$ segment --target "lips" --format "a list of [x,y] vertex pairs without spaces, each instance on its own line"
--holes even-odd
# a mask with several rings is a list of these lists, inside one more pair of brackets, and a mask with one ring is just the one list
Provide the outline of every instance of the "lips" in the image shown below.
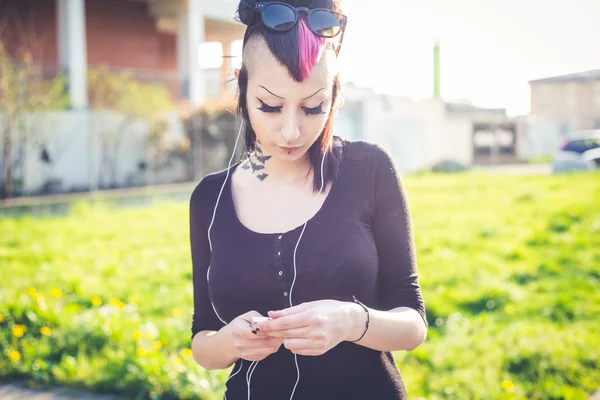
[[289,147],[279,146],[281,150],[288,154],[292,154],[296,152],[300,147]]

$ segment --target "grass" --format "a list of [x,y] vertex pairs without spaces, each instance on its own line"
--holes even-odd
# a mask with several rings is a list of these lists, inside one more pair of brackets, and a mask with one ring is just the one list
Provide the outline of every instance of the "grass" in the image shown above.
[[[492,176],[478,173],[446,175],[429,174],[405,178],[413,218],[421,280],[431,328],[426,342],[413,352],[395,352],[395,357],[412,399],[584,399],[600,386],[600,182],[599,172],[564,176]],[[25,217],[0,219],[0,266],[2,273],[0,298],[0,380],[27,378],[32,382],[81,387],[143,399],[221,399],[228,371],[208,372],[195,364],[189,352],[192,298],[187,202],[161,204],[139,209],[117,209],[78,204],[68,216],[39,218]]]
[[546,154],[544,155],[534,156],[528,159],[528,162],[534,164],[542,163],[543,164],[547,164],[551,163],[554,159],[554,155],[552,154]]

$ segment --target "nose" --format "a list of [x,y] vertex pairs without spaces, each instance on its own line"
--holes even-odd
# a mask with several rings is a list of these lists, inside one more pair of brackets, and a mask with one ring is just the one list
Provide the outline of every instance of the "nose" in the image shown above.
[[300,129],[297,117],[291,113],[287,113],[287,115],[281,129],[281,135],[284,139],[288,144],[292,144],[296,142],[300,136]]

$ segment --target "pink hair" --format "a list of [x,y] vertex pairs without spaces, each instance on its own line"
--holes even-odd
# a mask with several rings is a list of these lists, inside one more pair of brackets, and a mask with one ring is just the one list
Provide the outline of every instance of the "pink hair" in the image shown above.
[[301,80],[308,78],[314,65],[316,64],[320,49],[325,44],[325,39],[314,34],[307,25],[304,16],[300,17],[298,22],[299,26],[298,36],[299,46],[300,74]]

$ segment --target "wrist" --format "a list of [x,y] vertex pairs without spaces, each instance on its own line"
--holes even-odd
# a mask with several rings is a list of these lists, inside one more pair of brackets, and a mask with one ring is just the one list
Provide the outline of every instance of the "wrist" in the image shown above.
[[226,336],[226,341],[228,345],[227,347],[228,351],[226,355],[231,364],[235,363],[241,356],[238,352],[233,343],[233,335],[230,324],[224,326],[221,330]]
[[347,302],[347,313],[348,329],[346,329],[346,335],[345,340],[351,342],[356,340],[361,337],[365,330],[365,326],[367,319],[367,314],[362,306],[356,303],[352,302]]

